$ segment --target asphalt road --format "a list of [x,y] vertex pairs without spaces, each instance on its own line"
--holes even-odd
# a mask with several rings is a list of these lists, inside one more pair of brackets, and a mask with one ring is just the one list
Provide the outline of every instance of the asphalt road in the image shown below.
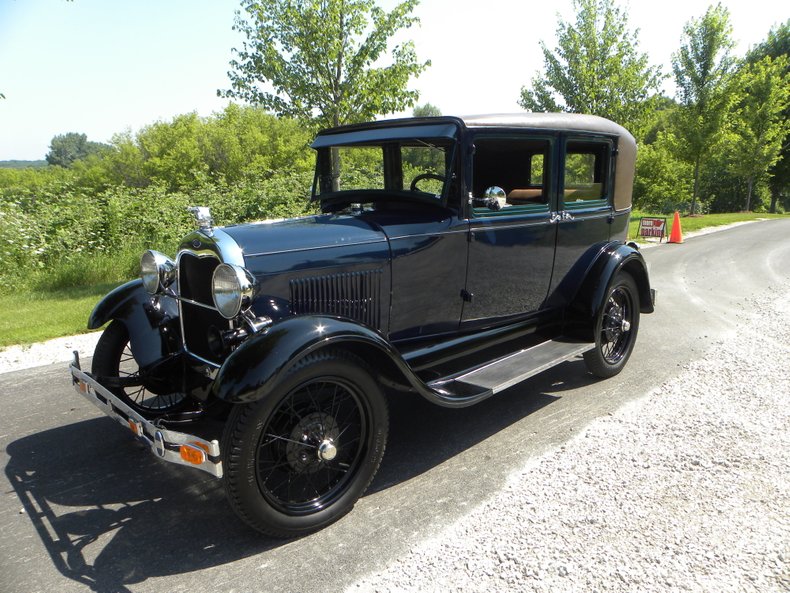
[[220,483],[195,471],[160,463],[119,427],[72,391],[66,369],[59,365],[0,375],[0,446],[5,469],[0,506],[0,592],[29,593],[38,591],[161,592],[255,591],[320,592],[340,590],[361,576],[382,568],[416,542],[431,535],[493,493],[531,457],[566,441],[592,420],[648,392],[677,373],[683,364],[699,357],[728,332],[736,331],[733,312],[749,305],[749,297],[777,281],[790,278],[790,220],[772,220],[693,238],[682,244],[645,249],[654,287],[659,291],[657,313],[642,318],[637,348],[622,375],[602,382],[587,374],[580,359],[568,362],[471,408],[456,411],[438,408],[413,395],[391,401],[391,436],[382,468],[369,491],[345,519],[314,535],[286,543],[262,538],[245,528],[228,509]]

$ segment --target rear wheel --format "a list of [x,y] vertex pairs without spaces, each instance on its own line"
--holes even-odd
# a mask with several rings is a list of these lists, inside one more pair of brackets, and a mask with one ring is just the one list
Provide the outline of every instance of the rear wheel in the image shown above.
[[607,378],[618,374],[625,365],[633,349],[637,335],[640,317],[638,289],[632,277],[624,271],[616,275],[608,289],[606,299],[596,319],[595,334],[595,348],[584,354],[584,359],[589,371],[598,377]]
[[359,358],[344,352],[327,352],[307,356],[293,368],[275,391],[258,402],[233,408],[227,423],[222,445],[226,489],[231,506],[243,520],[258,531],[274,537],[294,537],[317,530],[340,518],[349,511],[371,482],[383,457],[388,431],[388,411],[385,397],[366,365]]
[[137,412],[150,419],[169,413],[180,411],[186,406],[187,400],[184,393],[165,390],[161,393],[155,393],[146,387],[131,348],[127,329],[121,321],[113,320],[104,331],[97,344],[92,361],[92,374],[124,402]]

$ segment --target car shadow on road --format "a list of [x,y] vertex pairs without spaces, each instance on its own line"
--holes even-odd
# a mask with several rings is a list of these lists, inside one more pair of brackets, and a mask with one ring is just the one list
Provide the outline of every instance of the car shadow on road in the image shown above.
[[[129,592],[128,586],[155,577],[182,574],[217,566],[266,552],[284,543],[257,535],[238,520],[227,505],[221,482],[190,469],[167,464],[154,458],[145,447],[107,418],[96,418],[48,430],[13,441],[6,449],[10,459],[4,471],[59,573],[100,593]],[[471,408],[453,410],[437,407],[409,393],[391,398],[391,430],[387,456],[369,493],[384,490],[425,472],[560,398],[554,393],[593,382],[579,361],[564,364],[565,372],[553,370]]]

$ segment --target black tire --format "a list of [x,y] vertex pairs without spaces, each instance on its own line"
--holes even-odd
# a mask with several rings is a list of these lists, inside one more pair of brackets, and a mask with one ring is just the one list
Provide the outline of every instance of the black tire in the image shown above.
[[258,402],[234,407],[227,422],[221,446],[225,476],[225,485],[230,505],[242,520],[261,533],[282,539],[300,536],[322,528],[345,515],[369,486],[383,458],[388,432],[388,409],[386,399],[370,370],[359,358],[343,351],[329,351],[309,355],[295,365],[271,394]]
[[[92,373],[100,381],[104,378],[121,378],[130,379],[132,383],[139,374],[139,370],[132,353],[127,329],[121,321],[113,320],[104,331],[96,346],[92,362]],[[179,392],[158,394],[152,392],[143,385],[141,380],[137,384],[121,387],[114,387],[109,389],[133,409],[145,417],[151,419],[183,410],[188,401],[184,394]]]
[[595,348],[583,354],[588,370],[593,374],[602,378],[609,378],[621,372],[631,354],[637,337],[640,315],[639,293],[635,282],[629,274],[620,271],[614,278],[607,290],[606,297],[595,322]]

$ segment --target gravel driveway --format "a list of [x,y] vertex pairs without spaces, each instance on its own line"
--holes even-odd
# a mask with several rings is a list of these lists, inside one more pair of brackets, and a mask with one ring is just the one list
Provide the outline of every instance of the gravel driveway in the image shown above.
[[731,335],[713,346],[705,357],[684,367],[674,379],[609,416],[596,420],[573,441],[534,460],[511,476],[507,487],[469,514],[382,570],[354,584],[347,591],[459,591],[602,592],[696,591],[700,592],[749,591],[771,592],[790,591],[790,361],[790,285],[780,285],[745,303]]

